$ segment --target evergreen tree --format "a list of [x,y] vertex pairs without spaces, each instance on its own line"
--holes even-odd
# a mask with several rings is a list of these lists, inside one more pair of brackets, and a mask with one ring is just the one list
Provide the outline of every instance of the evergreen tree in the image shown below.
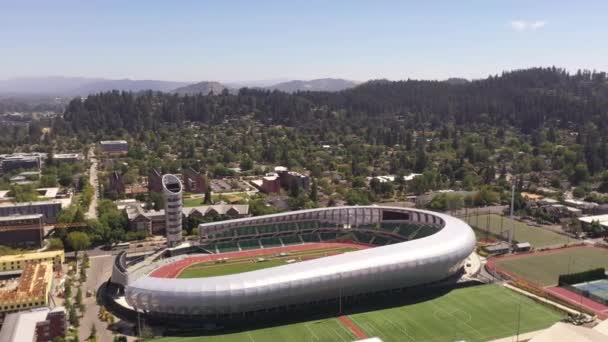
[[316,179],[314,178],[312,178],[311,185],[310,196],[310,201],[311,201],[316,204],[318,200],[317,187]]

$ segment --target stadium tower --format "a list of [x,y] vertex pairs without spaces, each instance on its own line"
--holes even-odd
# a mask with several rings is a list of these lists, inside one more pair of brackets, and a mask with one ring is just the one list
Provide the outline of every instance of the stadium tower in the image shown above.
[[166,229],[166,233],[167,243],[169,247],[173,247],[179,245],[182,240],[182,184],[178,177],[172,174],[165,174],[162,178],[162,182],[164,202]]

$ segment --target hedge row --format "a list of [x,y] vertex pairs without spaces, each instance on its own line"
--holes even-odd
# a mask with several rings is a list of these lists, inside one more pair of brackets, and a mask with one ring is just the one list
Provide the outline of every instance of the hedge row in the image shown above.
[[559,285],[570,285],[585,282],[606,278],[605,269],[603,268],[598,268],[576,273],[568,274],[564,274],[559,276],[558,281]]

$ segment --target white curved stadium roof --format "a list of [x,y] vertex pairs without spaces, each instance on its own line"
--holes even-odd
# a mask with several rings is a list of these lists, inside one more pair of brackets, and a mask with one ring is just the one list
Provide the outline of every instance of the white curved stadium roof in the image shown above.
[[[156,278],[145,276],[133,280],[125,287],[126,299],[132,307],[146,311],[173,314],[218,314],[261,310],[267,308],[308,302],[344,296],[419,285],[444,279],[455,273],[475,247],[475,236],[471,228],[463,221],[445,214],[406,208],[371,206],[312,209],[306,212],[329,210],[374,209],[415,214],[420,221],[410,222],[423,224],[441,220],[444,226],[434,234],[418,239],[306,261],[244,273],[205,278],[173,279]],[[261,217],[229,221],[246,223]],[[302,211],[277,214],[272,216],[294,215]]]

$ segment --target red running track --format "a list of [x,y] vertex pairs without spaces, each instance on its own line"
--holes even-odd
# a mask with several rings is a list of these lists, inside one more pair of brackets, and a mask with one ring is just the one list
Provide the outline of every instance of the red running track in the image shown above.
[[276,253],[302,251],[314,249],[341,247],[350,247],[360,249],[370,248],[371,246],[362,244],[346,243],[309,243],[305,244],[280,247],[267,248],[243,251],[214,254],[199,255],[183,259],[179,261],[162,266],[152,272],[149,276],[160,278],[175,278],[187,267],[194,264],[207,261],[212,261],[224,258],[232,258],[255,257]]
[[564,288],[558,287],[549,287],[544,289],[546,291],[561,299],[570,303],[577,306],[581,306],[588,310],[593,312],[601,319],[608,319],[608,306],[603,305],[597,302],[591,300],[585,297]]
[[369,337],[364,333],[364,332],[360,330],[358,326],[357,326],[346,316],[339,316],[339,320],[352,332],[356,335],[358,339],[365,339]]
[[583,297],[576,293],[560,287],[544,287],[503,269],[497,266],[496,263],[502,260],[512,259],[558,253],[568,249],[583,249],[588,248],[605,249],[600,247],[586,246],[570,246],[561,248],[554,249],[536,252],[522,253],[492,258],[488,259],[487,262],[486,267],[493,270],[497,270],[513,279],[530,283],[541,289],[547,293],[559,298],[567,302],[577,306],[581,306],[587,310],[593,312],[601,319],[608,319],[608,306],[598,303],[587,298]]
[[[524,279],[501,268],[496,266],[496,263],[503,260],[514,259],[529,257],[544,255],[549,254],[553,254],[565,251],[571,249],[599,249],[606,250],[600,247],[586,246],[568,246],[570,247],[565,247],[553,249],[548,250],[513,254],[509,255],[490,258],[487,261],[486,266],[492,270],[498,270],[501,272],[506,274],[515,279],[522,279],[532,283],[531,281]],[[539,283],[535,285],[540,286]]]

